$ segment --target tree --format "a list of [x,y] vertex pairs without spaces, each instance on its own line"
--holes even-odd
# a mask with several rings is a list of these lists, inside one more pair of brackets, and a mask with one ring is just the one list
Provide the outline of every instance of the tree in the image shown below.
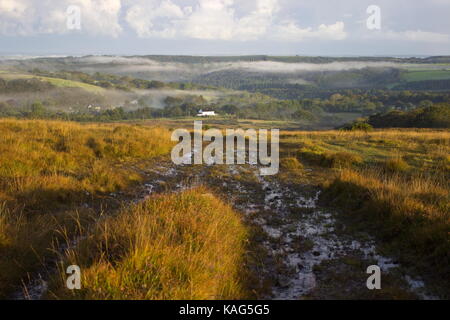
[[164,101],[164,102],[168,108],[169,107],[180,105],[183,103],[183,99],[176,97],[168,96]]
[[231,115],[235,115],[238,111],[240,109],[236,106],[235,105],[227,104],[222,107],[222,111],[227,114]]
[[357,122],[353,124],[351,130],[354,131],[363,131],[368,132],[373,130],[373,126],[365,122]]
[[8,110],[9,107],[7,103],[5,102],[0,102],[0,114],[5,114]]
[[45,107],[43,105],[40,101],[36,101],[31,105],[31,109],[30,116],[33,118],[39,118],[43,117],[46,113]]

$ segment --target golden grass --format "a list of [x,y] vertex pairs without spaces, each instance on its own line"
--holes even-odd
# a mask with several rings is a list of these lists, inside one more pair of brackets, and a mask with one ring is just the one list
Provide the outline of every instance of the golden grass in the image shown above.
[[324,139],[327,138],[353,140],[353,139],[370,138],[385,138],[416,141],[426,141],[432,139],[437,139],[448,140],[450,137],[450,131],[445,129],[440,130],[430,129],[381,129],[368,132],[360,131],[329,130],[327,131],[287,131],[283,132],[283,136],[288,137],[311,138],[315,139],[320,138]]
[[[54,279],[49,297],[59,299],[235,299],[247,296],[242,279],[247,232],[235,212],[202,187],[181,193],[155,196],[138,205],[121,210],[117,215],[100,220],[94,210],[80,209],[80,204],[97,199],[106,193],[122,190],[142,180],[140,174],[133,169],[133,164],[168,153],[171,149],[170,130],[123,124],[81,124],[52,121],[34,121],[0,120],[0,272],[0,297],[5,297],[29,271],[35,270],[51,252],[53,242],[72,239],[76,235],[87,236],[77,248],[67,251],[64,260],[66,264],[76,264],[82,267],[83,291],[68,292],[62,279]],[[449,249],[450,132],[425,130],[385,130],[366,133],[337,131],[315,132],[283,132],[281,141],[284,155],[281,172],[304,172],[303,167],[318,167],[317,172],[323,172],[325,200],[352,216],[359,218],[407,262],[448,279]]]
[[58,299],[149,299],[153,300],[166,299],[236,299],[244,297],[245,291],[242,286],[241,277],[246,236],[246,231],[238,214],[210,193],[207,189],[201,187],[177,194],[169,194],[153,196],[141,204],[125,209],[116,216],[99,223],[95,231],[75,249],[67,252],[66,259],[68,265],[75,264],[80,265],[82,274],[82,290],[72,292],[65,288],[65,275],[62,269],[62,280],[57,279],[49,296]]
[[89,193],[118,191],[139,180],[139,176],[127,168],[126,164],[168,153],[172,145],[168,131],[164,129],[152,129],[141,127],[121,125],[106,125],[96,124],[82,125],[74,123],[49,121],[32,121],[0,120],[0,135],[2,139],[0,143],[0,201],[15,200],[19,203],[34,209],[69,203],[73,200],[79,200]]
[[450,148],[450,130],[382,130],[371,132],[326,131],[322,132],[283,132],[282,143],[296,149],[298,159],[307,165],[319,167],[323,174],[324,198],[332,206],[342,208],[345,215],[356,218],[363,228],[370,230],[383,241],[387,249],[401,258],[404,264],[418,267],[423,274],[430,274],[439,279],[450,278],[448,267],[450,263],[450,164],[449,160]]
[[169,131],[161,128],[148,128],[136,126],[115,124],[89,124],[83,125],[69,122],[47,121],[0,120],[0,297],[6,296],[12,288],[20,283],[20,279],[39,265],[45,256],[49,256],[52,243],[58,237],[57,230],[65,227],[68,233],[75,232],[77,227],[73,217],[93,214],[88,210],[79,208],[81,204],[97,199],[106,193],[122,190],[142,180],[140,173],[130,168],[132,164],[169,153],[172,145]]
[[280,167],[283,171],[285,169],[289,171],[299,171],[303,170],[303,165],[299,162],[297,158],[293,157],[287,157],[289,158],[284,158],[280,159]]
[[338,180],[346,182],[350,182],[368,189],[372,199],[389,204],[393,210],[393,214],[400,214],[413,217],[418,213],[424,218],[432,220],[446,218],[448,221],[450,211],[447,186],[443,180],[425,176],[414,176],[409,178],[398,174],[387,174],[381,171],[367,169],[363,170],[350,170],[341,170]]
[[[338,178],[330,183],[326,188],[325,196],[332,204],[344,208],[347,214],[353,215],[366,227],[374,232],[385,244],[386,248],[399,257],[405,265],[415,266],[423,273],[437,281],[450,278],[450,273],[448,267],[450,263],[450,203],[448,182],[441,177],[420,174],[416,175],[406,175],[378,169],[367,168],[362,170],[346,169],[340,171]],[[444,295],[449,295],[447,291]]]
[[417,129],[419,130],[387,130],[368,132],[331,131],[315,132],[283,132],[281,139],[282,143],[294,146],[299,153],[300,160],[309,160],[316,162],[323,160],[323,156],[331,155],[343,152],[359,157],[362,157],[365,163],[370,162],[385,162],[390,159],[400,159],[404,160],[417,169],[423,171],[431,171],[432,165],[448,167],[448,156],[450,152],[450,131],[446,130],[434,131]]

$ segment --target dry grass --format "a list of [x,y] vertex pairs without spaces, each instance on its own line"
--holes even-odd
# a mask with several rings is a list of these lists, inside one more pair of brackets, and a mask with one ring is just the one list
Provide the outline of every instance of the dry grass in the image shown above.
[[346,215],[356,219],[363,229],[370,230],[385,244],[385,248],[401,258],[404,264],[419,268],[422,274],[432,275],[436,279],[450,279],[448,267],[450,263],[450,181],[450,132],[446,130],[437,131],[425,130],[383,130],[366,133],[362,132],[328,131],[324,132],[285,132],[281,140],[286,144],[297,147],[297,156],[305,165],[321,167],[325,191],[324,198],[331,206],[340,207]]
[[[122,209],[117,215],[99,220],[98,211],[79,208],[81,204],[101,198],[104,194],[128,188],[142,179],[132,164],[169,153],[172,145],[169,130],[122,124],[78,124],[65,122],[0,120],[0,292],[0,297],[6,297],[27,273],[40,266],[43,258],[52,255],[52,244],[56,241],[67,241],[78,234],[86,237],[76,249],[69,250],[63,258],[66,264],[76,264],[82,266],[83,290],[69,293],[60,278],[54,279],[49,297],[59,299],[236,299],[248,296],[242,279],[247,232],[235,212],[203,188],[180,193],[155,196],[136,206]],[[283,155],[280,172],[295,172],[310,179],[302,168],[316,167],[322,172],[325,190],[323,199],[363,222],[363,227],[371,230],[406,262],[449,280],[449,222],[450,132],[423,130],[385,130],[370,132],[284,132],[282,136]]]
[[365,170],[352,170],[347,169],[341,171],[338,179],[343,182],[348,182],[366,188],[373,200],[388,204],[392,210],[393,214],[413,217],[417,215],[421,216],[426,219],[435,220],[448,219],[450,210],[448,199],[448,185],[441,179],[418,175],[419,176],[406,177],[399,174],[388,174],[379,170],[363,169]]
[[401,157],[397,158],[387,159],[385,162],[385,169],[393,173],[398,172],[405,172],[409,170],[411,168],[410,167],[406,161],[404,161]]
[[[353,215],[364,227],[372,231],[379,239],[383,240],[386,249],[399,256],[404,265],[415,266],[422,273],[442,284],[448,289],[450,288],[450,275],[448,267],[450,263],[450,207],[448,182],[439,177],[434,177],[421,174],[412,176],[388,171],[367,168],[362,170],[346,169],[341,171],[337,179],[333,181],[327,186],[325,196],[331,204],[344,208],[347,214]],[[445,296],[449,294],[449,291],[441,293]]]
[[113,124],[93,124],[83,125],[66,122],[44,121],[0,120],[0,219],[0,297],[5,297],[13,287],[20,283],[20,279],[40,265],[44,258],[51,253],[52,242],[59,237],[57,229],[65,228],[68,233],[77,231],[77,223],[75,219],[93,214],[88,210],[79,208],[81,204],[101,198],[103,194],[128,188],[141,180],[140,174],[130,168],[130,164],[149,159],[168,153],[171,149],[170,132],[165,129]]
[[319,131],[289,131],[283,132],[283,136],[287,138],[305,138],[322,139],[331,138],[339,140],[340,139],[344,139],[349,140],[370,138],[391,139],[418,141],[426,141],[438,139],[449,141],[449,131],[444,129],[443,130],[427,129],[384,129],[382,130],[376,130],[368,132],[360,131],[343,131],[339,130]]
[[82,290],[73,292],[65,289],[65,275],[62,271],[62,280],[56,279],[50,297],[60,299],[184,299],[236,299],[244,297],[244,290],[241,283],[241,279],[246,233],[238,214],[202,187],[177,194],[170,194],[153,196],[141,204],[125,209],[116,216],[100,222],[94,232],[74,250],[67,252],[66,259],[67,263],[80,265],[82,273]]
[[303,170],[303,165],[299,162],[297,158],[291,157],[287,157],[289,158],[284,158],[280,159],[280,167],[282,170],[285,169],[289,171],[299,171]]
[[34,209],[43,209],[80,200],[88,193],[118,191],[139,180],[139,176],[122,164],[141,159],[147,159],[169,152],[171,145],[169,132],[164,129],[150,129],[141,127],[118,125],[101,125],[97,124],[83,125],[65,122],[32,121],[0,120],[0,134],[2,138],[0,145],[0,201],[14,201]]

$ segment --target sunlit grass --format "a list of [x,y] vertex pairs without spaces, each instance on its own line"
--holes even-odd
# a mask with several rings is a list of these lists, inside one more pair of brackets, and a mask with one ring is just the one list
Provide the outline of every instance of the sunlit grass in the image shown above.
[[450,132],[446,130],[381,130],[372,132],[327,131],[321,132],[283,132],[282,143],[297,151],[297,158],[308,166],[317,167],[317,171],[323,171],[324,198],[330,206],[341,208],[345,214],[358,220],[366,230],[373,232],[392,253],[400,257],[404,264],[418,267],[422,273],[429,274],[439,279],[449,278],[450,250],[450,158]]
[[241,280],[244,261],[246,232],[239,215],[204,188],[197,188],[182,193],[153,196],[141,204],[125,209],[116,216],[100,222],[94,232],[74,250],[68,251],[66,255],[67,263],[80,265],[83,274],[82,289],[73,293],[65,288],[65,277],[63,269],[61,280],[56,279],[49,297],[61,299],[163,299],[234,299],[243,298],[245,294]]
[[72,216],[82,214],[88,210],[80,208],[84,202],[94,200],[105,194],[129,188],[142,180],[140,173],[132,169],[132,164],[166,154],[171,150],[170,131],[160,128],[148,128],[128,125],[112,124],[89,124],[83,125],[67,122],[45,121],[0,120],[0,289],[0,296],[5,296],[13,286],[17,286],[21,277],[35,268],[50,251],[52,242],[58,236],[57,231],[62,225],[73,231],[74,226]]
[[89,84],[77,81],[63,79],[47,77],[42,76],[38,76],[30,74],[15,73],[4,71],[0,71],[1,77],[8,80],[21,79],[38,79],[42,81],[48,82],[57,87],[65,88],[63,87],[72,88],[79,88],[84,89],[88,91],[100,94],[105,93],[105,89],[99,86]]

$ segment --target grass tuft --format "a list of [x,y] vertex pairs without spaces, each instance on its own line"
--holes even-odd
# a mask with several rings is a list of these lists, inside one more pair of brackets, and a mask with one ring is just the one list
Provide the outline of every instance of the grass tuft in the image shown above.
[[394,158],[390,159],[387,159],[385,162],[385,169],[393,173],[400,172],[407,172],[410,168],[410,167],[406,161],[401,158]]
[[[65,288],[65,282],[57,280],[51,296],[58,299],[152,299],[235,299],[244,297],[244,290],[241,283],[241,275],[247,233],[238,214],[210,193],[207,189],[201,187],[178,194],[169,194],[153,196],[141,204],[125,209],[116,216],[101,222],[91,236],[81,243],[75,251],[69,251],[67,255],[67,263],[80,265],[83,276],[83,290],[72,293]],[[63,272],[62,279],[66,279]]]

